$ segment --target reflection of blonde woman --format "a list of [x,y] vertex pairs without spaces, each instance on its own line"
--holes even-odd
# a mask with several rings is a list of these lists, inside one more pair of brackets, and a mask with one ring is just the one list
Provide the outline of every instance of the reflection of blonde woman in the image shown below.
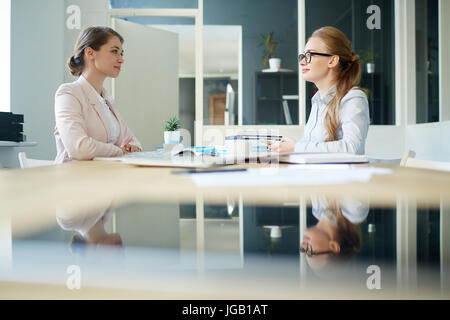
[[312,109],[305,127],[303,138],[297,142],[289,138],[283,138],[281,142],[273,144],[269,147],[272,151],[287,152],[347,152],[357,154],[365,154],[365,142],[369,126],[369,113],[367,97],[363,91],[357,88],[361,75],[361,69],[358,55],[353,52],[351,43],[341,31],[332,27],[324,27],[315,31],[309,39],[305,47],[304,53],[299,55],[299,62],[304,80],[314,83],[319,90],[312,98]]
[[333,201],[314,197],[311,199],[313,215],[318,219],[318,223],[314,226],[305,230],[303,240],[301,244],[301,251],[306,253],[308,264],[314,269],[319,269],[325,266],[331,259],[336,258],[346,259],[351,257],[359,251],[361,247],[361,234],[360,225],[367,217],[369,210],[368,205],[364,202],[355,200],[345,199],[338,201]]

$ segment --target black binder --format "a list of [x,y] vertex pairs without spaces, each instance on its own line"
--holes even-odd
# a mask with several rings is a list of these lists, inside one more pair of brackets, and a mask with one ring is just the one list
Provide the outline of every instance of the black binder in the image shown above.
[[21,114],[14,114],[11,112],[0,112],[0,141],[7,141],[20,142],[25,141],[25,137],[23,133],[23,128],[24,116]]
[[21,114],[14,114],[11,112],[0,112],[0,123],[4,123],[2,122],[9,123],[23,123],[24,121],[24,116]]

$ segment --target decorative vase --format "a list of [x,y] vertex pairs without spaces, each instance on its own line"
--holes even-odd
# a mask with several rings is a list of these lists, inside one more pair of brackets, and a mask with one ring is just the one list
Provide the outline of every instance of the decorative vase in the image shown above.
[[281,59],[279,58],[271,58],[270,60],[269,58],[269,63],[270,69],[277,70],[279,70],[281,66]]
[[179,144],[180,142],[180,131],[178,130],[174,131],[164,131],[164,140],[165,144]]
[[372,74],[375,73],[375,64],[373,63],[367,63],[366,66],[366,70],[368,74]]

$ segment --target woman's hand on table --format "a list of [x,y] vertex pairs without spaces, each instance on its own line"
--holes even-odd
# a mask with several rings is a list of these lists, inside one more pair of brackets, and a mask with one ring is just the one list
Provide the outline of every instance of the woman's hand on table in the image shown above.
[[286,152],[294,152],[295,148],[296,141],[290,138],[284,137],[283,137],[280,142],[268,143],[268,149],[272,151],[281,153]]
[[124,154],[135,152],[141,152],[142,150],[142,149],[136,146],[129,144],[125,144],[121,149]]

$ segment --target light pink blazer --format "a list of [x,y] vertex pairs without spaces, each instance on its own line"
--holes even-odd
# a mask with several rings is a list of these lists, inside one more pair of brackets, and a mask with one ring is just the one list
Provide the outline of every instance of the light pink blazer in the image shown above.
[[110,130],[109,125],[101,104],[86,79],[82,75],[77,80],[71,83],[66,83],[61,85],[56,92],[55,97],[55,118],[56,124],[54,133],[56,141],[57,155],[54,163],[61,163],[73,160],[90,160],[96,157],[109,157],[120,156],[123,154],[121,147],[128,143],[142,148],[140,143],[122,119],[111,101],[107,99],[107,102],[112,112],[118,121],[120,129],[120,133],[116,144],[107,143],[110,135]]

